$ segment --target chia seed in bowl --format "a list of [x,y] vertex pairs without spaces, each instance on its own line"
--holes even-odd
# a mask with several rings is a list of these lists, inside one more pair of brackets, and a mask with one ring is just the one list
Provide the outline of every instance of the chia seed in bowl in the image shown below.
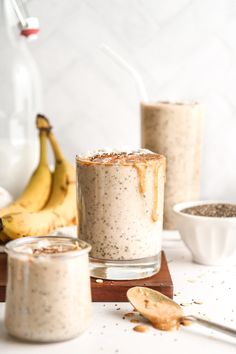
[[205,265],[224,265],[235,261],[236,251],[236,239],[235,235],[236,225],[236,203],[233,201],[211,200],[200,200],[198,201],[193,201],[178,203],[173,208],[175,215],[176,227],[180,234],[183,241],[192,254],[192,258],[194,262]]
[[197,205],[190,207],[186,208],[180,211],[183,213],[195,216],[212,217],[218,217],[223,218],[236,217],[236,205],[227,203],[216,203],[212,204],[207,204]]

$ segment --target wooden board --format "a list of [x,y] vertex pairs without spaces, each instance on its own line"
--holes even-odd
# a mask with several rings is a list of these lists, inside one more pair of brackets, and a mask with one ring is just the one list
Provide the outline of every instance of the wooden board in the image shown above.
[[93,277],[92,280],[92,297],[93,301],[97,302],[101,301],[118,302],[127,301],[126,293],[128,289],[134,286],[146,286],[156,290],[173,299],[173,285],[168,266],[164,252],[162,252],[162,256],[161,267],[160,271],[155,275],[151,277],[137,280],[115,281],[104,280],[103,283],[97,283]]
[[6,301],[5,300],[5,296],[6,284],[6,280],[7,274],[6,276],[7,270],[7,255],[4,253],[0,253],[0,302]]
[[[103,283],[97,283],[95,278],[91,278],[92,298],[94,302],[112,302],[116,302],[127,301],[126,294],[127,290],[131,287],[136,286],[146,286],[154,289],[159,291],[169,297],[173,299],[173,285],[171,277],[169,271],[168,266],[164,252],[162,252],[161,268],[158,274],[148,278],[138,280],[118,281],[112,281],[104,280]],[[7,256],[1,252],[0,257],[0,300],[1,302],[5,301],[6,279],[6,272]]]

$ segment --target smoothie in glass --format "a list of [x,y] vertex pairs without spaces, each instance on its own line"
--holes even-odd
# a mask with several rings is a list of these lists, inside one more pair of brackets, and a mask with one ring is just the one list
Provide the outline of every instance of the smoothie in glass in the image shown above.
[[172,209],[173,205],[182,201],[195,200],[199,199],[200,185],[201,146],[202,140],[202,125],[203,115],[201,105],[197,103],[165,102],[155,102],[149,103],[141,104],[141,131],[142,147],[146,148],[158,153],[165,155],[167,160],[167,176],[165,190],[164,215],[164,229],[176,229],[174,215]]
[[[162,230],[165,172],[165,157],[147,150],[141,150],[126,152],[96,152],[92,154],[77,157],[78,208],[79,216],[79,238],[91,244],[92,248],[90,255],[92,261],[99,263],[112,262],[114,268],[117,262],[123,261],[123,267],[131,261],[143,259],[144,269],[151,256],[155,258],[157,263],[152,272],[158,272],[160,263],[161,241]],[[135,277],[145,277],[141,270]],[[109,278],[108,271],[107,274],[99,274],[100,277]]]

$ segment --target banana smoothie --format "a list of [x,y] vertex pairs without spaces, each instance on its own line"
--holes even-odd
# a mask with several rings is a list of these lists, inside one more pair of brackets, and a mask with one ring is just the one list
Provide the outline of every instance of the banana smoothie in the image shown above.
[[119,261],[130,261],[159,255],[161,250],[161,239],[163,216],[164,184],[165,178],[165,157],[147,150],[141,149],[133,152],[100,152],[85,156],[77,156],[77,177],[79,224],[79,238],[91,244],[92,248],[90,256],[98,260]]
[[200,185],[201,144],[202,140],[202,120],[203,116],[201,106],[197,103],[187,103],[156,102],[141,104],[141,123],[142,147],[165,155],[167,159],[167,177],[165,189],[164,216],[164,229],[175,229],[176,227],[172,208],[174,204],[184,201],[199,199]]
[[91,247],[86,243],[72,238],[51,236],[53,237],[29,237],[13,241],[7,244],[6,249],[8,256],[8,279],[6,299],[5,325],[9,333],[18,338],[30,341],[46,342],[63,341],[74,337],[85,330],[89,323],[91,315],[91,303],[90,284],[88,260],[88,253]]

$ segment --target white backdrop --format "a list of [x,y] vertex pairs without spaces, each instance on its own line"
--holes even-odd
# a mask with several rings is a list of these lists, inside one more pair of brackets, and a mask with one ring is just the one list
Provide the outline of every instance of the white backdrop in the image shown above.
[[31,14],[39,17],[41,25],[41,33],[38,41],[30,45],[42,75],[44,89],[45,113],[52,121],[56,132],[69,159],[73,161],[76,153],[103,146],[117,147],[121,146],[138,147],[140,140],[139,95],[132,79],[98,49],[102,43],[106,43],[130,62],[141,74],[151,99],[195,99],[205,104],[205,130],[202,169],[202,198],[215,198],[236,199],[236,6],[236,0],[72,0],[32,0],[29,4]]

